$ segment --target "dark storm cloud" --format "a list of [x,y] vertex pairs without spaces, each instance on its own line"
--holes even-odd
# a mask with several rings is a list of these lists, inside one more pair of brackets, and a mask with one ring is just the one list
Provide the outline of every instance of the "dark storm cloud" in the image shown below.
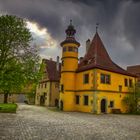
[[73,19],[73,22],[77,31],[77,37],[83,47],[81,47],[80,54],[84,55],[84,44],[87,38],[93,38],[95,31],[96,22],[100,22],[99,28],[99,32],[102,39],[105,45],[113,60],[123,66],[140,63],[140,57],[139,55],[140,51],[139,46],[140,48],[140,43],[139,39],[140,35],[140,0],[10,0],[4,0],[0,2],[0,11],[5,12],[5,11],[10,14],[15,14],[36,22],[41,26],[47,28],[49,32],[52,36],[54,38],[59,42],[63,40],[65,36],[64,31],[68,24],[70,19]]

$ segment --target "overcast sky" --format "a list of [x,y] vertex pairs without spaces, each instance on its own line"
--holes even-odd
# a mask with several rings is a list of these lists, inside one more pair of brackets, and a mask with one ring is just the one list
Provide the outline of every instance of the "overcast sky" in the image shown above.
[[98,32],[109,54],[114,62],[125,68],[127,65],[131,65],[140,64],[140,0],[0,0],[0,14],[13,14],[27,19],[28,23],[27,24],[31,31],[35,40],[34,41],[40,48],[40,53],[41,57],[50,58],[51,56],[54,60],[58,54],[61,56],[61,51],[60,42],[65,39],[65,30],[69,24],[69,20],[72,19],[75,27],[77,31],[76,38],[81,44],[79,51],[80,52],[79,56],[83,56],[85,53],[85,42],[88,38],[92,39],[95,33],[96,23],[99,22],[99,27]]

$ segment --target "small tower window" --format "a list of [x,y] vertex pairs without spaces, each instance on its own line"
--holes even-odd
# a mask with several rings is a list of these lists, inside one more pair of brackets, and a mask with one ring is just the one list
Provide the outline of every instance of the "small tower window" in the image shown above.
[[71,52],[73,51],[73,47],[68,47],[68,51],[72,51]]
[[78,54],[78,48],[75,47],[74,49],[76,53],[77,52]]
[[67,50],[65,46],[63,49],[63,52],[67,52],[65,51]]

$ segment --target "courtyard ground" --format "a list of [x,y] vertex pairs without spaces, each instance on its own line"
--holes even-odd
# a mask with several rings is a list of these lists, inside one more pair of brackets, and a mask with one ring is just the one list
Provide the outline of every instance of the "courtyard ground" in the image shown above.
[[100,115],[96,115],[84,113],[70,112],[61,112],[53,111],[49,110],[44,107],[34,106],[22,104],[19,104],[17,114],[1,113],[0,114],[0,140],[140,140],[140,116],[136,115]]

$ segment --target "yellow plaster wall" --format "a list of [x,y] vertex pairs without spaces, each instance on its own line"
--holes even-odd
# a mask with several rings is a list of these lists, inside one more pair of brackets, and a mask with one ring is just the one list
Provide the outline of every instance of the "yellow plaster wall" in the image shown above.
[[75,101],[74,103],[75,99],[75,97],[74,92],[64,92],[62,93],[61,91],[60,96],[60,100],[63,101],[63,111],[75,111],[74,104],[75,106]]
[[[94,88],[94,83],[93,82],[94,78],[92,77],[94,77],[93,72],[93,70],[87,70],[89,71],[79,72],[81,73],[76,73],[76,80],[75,78],[76,82],[76,90],[90,90]],[[83,81],[84,74],[89,74],[89,83],[86,83],[86,85]]]
[[[124,79],[127,78],[129,83],[129,79],[132,79],[133,86],[135,82],[135,78],[130,76],[120,74],[116,73],[103,70],[98,69],[97,72],[97,80],[98,78],[97,83],[97,89],[99,90],[103,90],[118,91],[119,93],[119,85],[123,86],[122,87],[122,92],[128,92],[132,90],[133,88],[128,87],[130,86],[126,87],[125,86]],[[111,84],[102,84],[100,81],[100,77],[101,73],[105,74],[109,74],[111,77]]]
[[[91,112],[92,114],[93,110],[93,92],[75,92],[77,93],[75,94],[80,96],[80,102],[77,106],[77,104],[75,104],[75,110],[75,111],[86,112]],[[86,96],[86,94],[89,98],[89,100],[88,105],[84,105],[84,96]],[[74,98],[74,100],[75,102],[73,103],[77,103],[76,102],[76,98]]]
[[[97,100],[98,104],[97,109],[97,113],[100,114],[101,112],[101,107],[100,109],[101,101],[102,99],[106,99],[107,103],[106,105],[107,109],[107,113],[111,113],[111,109],[114,109],[112,108],[117,109],[120,109],[122,113],[125,113],[127,110],[127,108],[123,103],[124,96],[125,97],[129,95],[125,93],[111,93],[103,92],[99,92],[97,95]],[[115,107],[111,108],[109,107],[110,103],[110,101],[114,101],[114,106]]]

